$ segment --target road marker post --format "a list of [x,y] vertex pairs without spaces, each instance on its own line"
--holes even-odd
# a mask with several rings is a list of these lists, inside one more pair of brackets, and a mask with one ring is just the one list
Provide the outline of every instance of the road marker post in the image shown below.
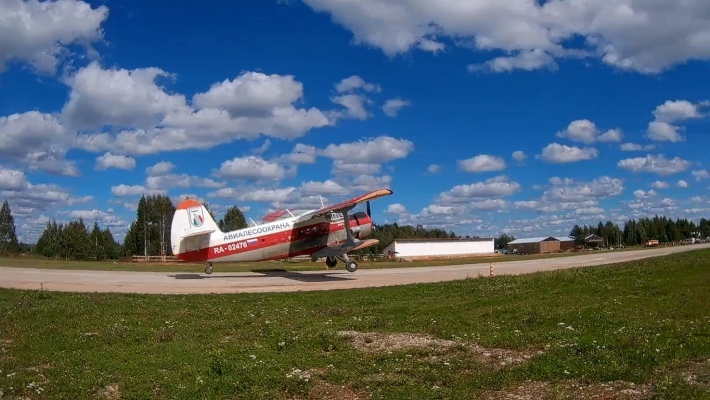
[[493,263],[489,263],[489,275],[490,277],[494,277],[493,267]]

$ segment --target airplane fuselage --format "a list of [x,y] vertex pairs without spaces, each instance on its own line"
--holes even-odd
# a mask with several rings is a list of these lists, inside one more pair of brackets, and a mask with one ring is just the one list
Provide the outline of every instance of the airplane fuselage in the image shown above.
[[[288,218],[228,232],[215,232],[208,235],[196,236],[183,239],[183,248],[175,254],[178,259],[190,262],[208,262],[212,263],[275,260],[304,255],[309,255],[330,245],[345,241],[347,237],[343,218],[341,213],[331,213],[300,223],[294,223],[295,218]],[[362,238],[372,233],[372,220],[365,212],[357,212],[349,216],[349,224],[355,237]]]

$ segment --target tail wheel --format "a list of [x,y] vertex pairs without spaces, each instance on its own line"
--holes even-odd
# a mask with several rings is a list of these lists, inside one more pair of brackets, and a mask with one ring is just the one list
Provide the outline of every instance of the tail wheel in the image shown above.
[[210,263],[210,265],[206,266],[205,271],[205,273],[209,275],[210,274],[213,272],[213,267]]
[[357,263],[355,261],[351,260],[346,263],[346,269],[351,273],[356,271],[358,267]]

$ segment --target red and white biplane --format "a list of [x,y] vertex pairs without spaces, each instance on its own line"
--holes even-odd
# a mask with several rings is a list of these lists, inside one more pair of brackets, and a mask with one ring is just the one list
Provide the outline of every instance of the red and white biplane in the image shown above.
[[[325,206],[317,210],[311,210],[295,215],[288,209],[276,211],[264,217],[260,224],[229,232],[222,232],[200,201],[185,198],[177,207],[172,220],[171,233],[171,242],[173,254],[179,259],[191,262],[207,262],[205,273],[212,274],[213,263],[224,262],[238,262],[272,260],[307,255],[314,261],[324,256],[327,268],[335,268],[338,260],[343,261],[347,270],[354,273],[357,269],[357,262],[348,258],[348,253],[377,244],[377,239],[361,240],[372,232],[372,221],[370,209],[370,201],[394,193],[389,189],[379,189],[331,206]],[[363,202],[367,203],[367,211],[347,215],[354,207]]]

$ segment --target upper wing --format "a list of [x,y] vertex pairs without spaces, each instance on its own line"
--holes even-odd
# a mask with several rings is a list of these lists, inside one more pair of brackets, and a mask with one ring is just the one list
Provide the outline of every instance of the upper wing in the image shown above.
[[262,218],[262,220],[268,222],[272,222],[275,220],[288,213],[288,210],[284,209],[281,209],[268,214]]
[[389,189],[379,189],[345,201],[329,206],[320,209],[306,214],[299,218],[299,222],[302,221],[318,217],[333,212],[338,212],[364,202],[373,200],[393,194],[393,191]]

